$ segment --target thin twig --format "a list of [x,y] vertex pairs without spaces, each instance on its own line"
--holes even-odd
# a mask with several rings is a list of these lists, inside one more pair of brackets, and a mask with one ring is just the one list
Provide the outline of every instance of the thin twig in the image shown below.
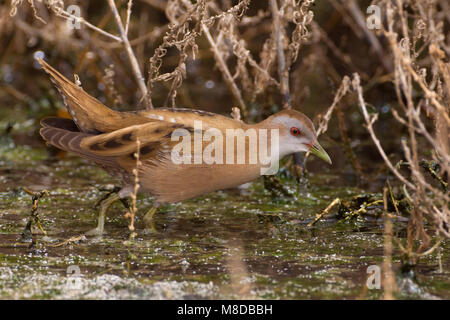
[[78,22],[85,25],[87,27],[99,33],[120,43],[122,43],[123,40],[121,38],[101,29],[90,23],[81,17],[71,14],[59,7],[55,7],[57,8],[52,8],[56,15],[57,15],[67,20]]
[[[387,183],[389,192],[391,199],[391,200],[396,211],[397,215],[400,215],[398,207],[394,196],[393,193],[389,180],[387,180]],[[385,211],[387,211],[386,209]]]
[[283,40],[283,36],[281,28],[280,15],[278,8],[277,0],[270,0],[270,5],[272,13],[274,29],[274,39],[276,44],[278,61],[278,72],[280,85],[280,89],[283,101],[283,107],[287,109],[291,109],[291,101],[289,87],[289,74],[286,65],[286,60],[284,50]]
[[52,247],[58,247],[69,244],[70,243],[78,241],[85,241],[86,239],[86,238],[85,234],[83,234],[73,237],[70,238],[66,240],[56,244],[50,244],[47,246]]
[[115,18],[117,27],[118,27],[124,47],[128,56],[132,69],[142,95],[142,99],[147,109],[152,109],[153,107],[151,101],[150,94],[148,90],[143,77],[137,60],[132,49],[122,22],[116,6],[114,0],[108,0],[109,5]]
[[328,108],[325,114],[321,117],[318,129],[317,130],[317,136],[319,136],[327,131],[328,127],[328,124],[331,118],[331,116],[334,110],[343,97],[345,96],[349,89],[350,85],[350,79],[348,76],[344,76],[342,80],[341,84],[334,97],[332,105]]
[[223,75],[225,81],[228,85],[233,95],[238,102],[241,108],[242,113],[245,118],[247,112],[247,108],[240,91],[237,86],[224,60],[222,55],[215,42],[207,26],[202,21],[202,29],[205,34],[213,52],[217,63],[218,68],[220,69]]
[[133,4],[132,0],[130,0],[128,1],[127,10],[127,15],[125,27],[125,33],[128,37],[129,26],[130,22],[132,4]]
[[411,189],[416,191],[416,186],[415,186],[399,173],[398,171],[391,162],[385,152],[373,129],[373,122],[376,120],[377,116],[371,117],[369,116],[365,102],[362,93],[362,89],[360,83],[360,78],[358,74],[354,72],[354,77],[352,81],[353,88],[357,92],[359,104],[366,122],[366,127],[370,134],[373,141],[386,164],[389,168],[397,177],[401,181]]
[[328,206],[328,207],[319,214],[318,214],[314,220],[307,225],[307,227],[311,227],[312,226],[317,222],[326,214],[335,206],[339,204],[340,204],[341,200],[339,198],[335,198]]
[[135,237],[135,226],[134,228],[135,217],[137,210],[136,204],[137,196],[140,187],[139,178],[139,169],[142,164],[140,160],[140,153],[141,143],[139,139],[137,139],[137,150],[134,154],[136,161],[136,167],[132,170],[134,177],[134,187],[132,192],[130,192],[130,197],[132,200],[132,205],[129,209],[129,211],[125,214],[125,218],[129,218],[130,220],[129,226],[130,234],[130,241]]

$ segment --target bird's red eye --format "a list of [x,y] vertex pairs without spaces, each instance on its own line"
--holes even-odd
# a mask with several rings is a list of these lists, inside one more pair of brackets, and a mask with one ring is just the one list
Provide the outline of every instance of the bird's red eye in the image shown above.
[[290,130],[291,134],[294,136],[299,136],[300,134],[300,130],[296,127],[292,127]]

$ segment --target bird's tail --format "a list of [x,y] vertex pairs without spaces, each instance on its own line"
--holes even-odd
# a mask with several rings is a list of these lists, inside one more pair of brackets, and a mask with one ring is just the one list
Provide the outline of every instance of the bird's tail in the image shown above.
[[38,59],[45,72],[49,75],[51,80],[55,85],[62,96],[66,107],[71,116],[81,132],[91,133],[106,132],[116,129],[117,128],[109,128],[110,125],[103,120],[105,119],[109,119],[113,120],[121,117],[119,112],[114,111],[103,104],[98,100],[87,93],[79,86],[69,80],[42,59]]

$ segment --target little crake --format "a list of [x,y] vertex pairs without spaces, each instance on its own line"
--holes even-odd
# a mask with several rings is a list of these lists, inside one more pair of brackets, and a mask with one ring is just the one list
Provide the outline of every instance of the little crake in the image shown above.
[[[191,109],[159,109],[130,112],[120,112],[112,110],[87,93],[79,86],[68,80],[43,60],[38,60],[62,96],[72,120],[53,117],[42,120],[41,136],[49,144],[93,161],[113,176],[119,178],[123,184],[122,190],[101,202],[98,225],[92,233],[101,234],[104,230],[105,212],[114,201],[128,197],[134,186],[133,170],[136,166],[136,154],[139,146],[139,159],[141,163],[138,170],[141,191],[151,193],[155,198],[155,208],[160,204],[181,201],[222,189],[231,188],[256,179],[260,176],[264,164],[260,162],[231,163],[224,161],[220,163],[175,163],[172,158],[172,150],[177,143],[173,133],[180,130],[187,133],[194,133],[194,124],[200,121],[204,130],[213,129],[226,136],[226,131],[231,129],[245,132],[254,131],[258,140],[262,140],[261,132],[273,132],[274,128],[278,134],[277,149],[277,159],[293,153],[309,151],[327,162],[331,164],[329,156],[317,141],[317,137],[313,124],[309,118],[300,112],[292,110],[283,110],[256,124],[247,124],[222,115]],[[201,151],[214,146],[213,156],[217,159],[217,152],[226,149],[225,141],[215,141],[200,144]],[[246,143],[244,153],[247,160],[255,151]],[[153,208],[144,219],[150,222],[155,211]],[[195,150],[195,141],[192,141],[192,155]],[[247,142],[251,139],[245,136]]]

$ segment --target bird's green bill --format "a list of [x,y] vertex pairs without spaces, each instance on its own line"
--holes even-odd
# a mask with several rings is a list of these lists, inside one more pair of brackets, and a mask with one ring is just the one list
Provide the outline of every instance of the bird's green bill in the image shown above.
[[310,152],[326,162],[330,164],[332,164],[332,162],[328,154],[327,153],[319,143],[316,143],[310,148]]

